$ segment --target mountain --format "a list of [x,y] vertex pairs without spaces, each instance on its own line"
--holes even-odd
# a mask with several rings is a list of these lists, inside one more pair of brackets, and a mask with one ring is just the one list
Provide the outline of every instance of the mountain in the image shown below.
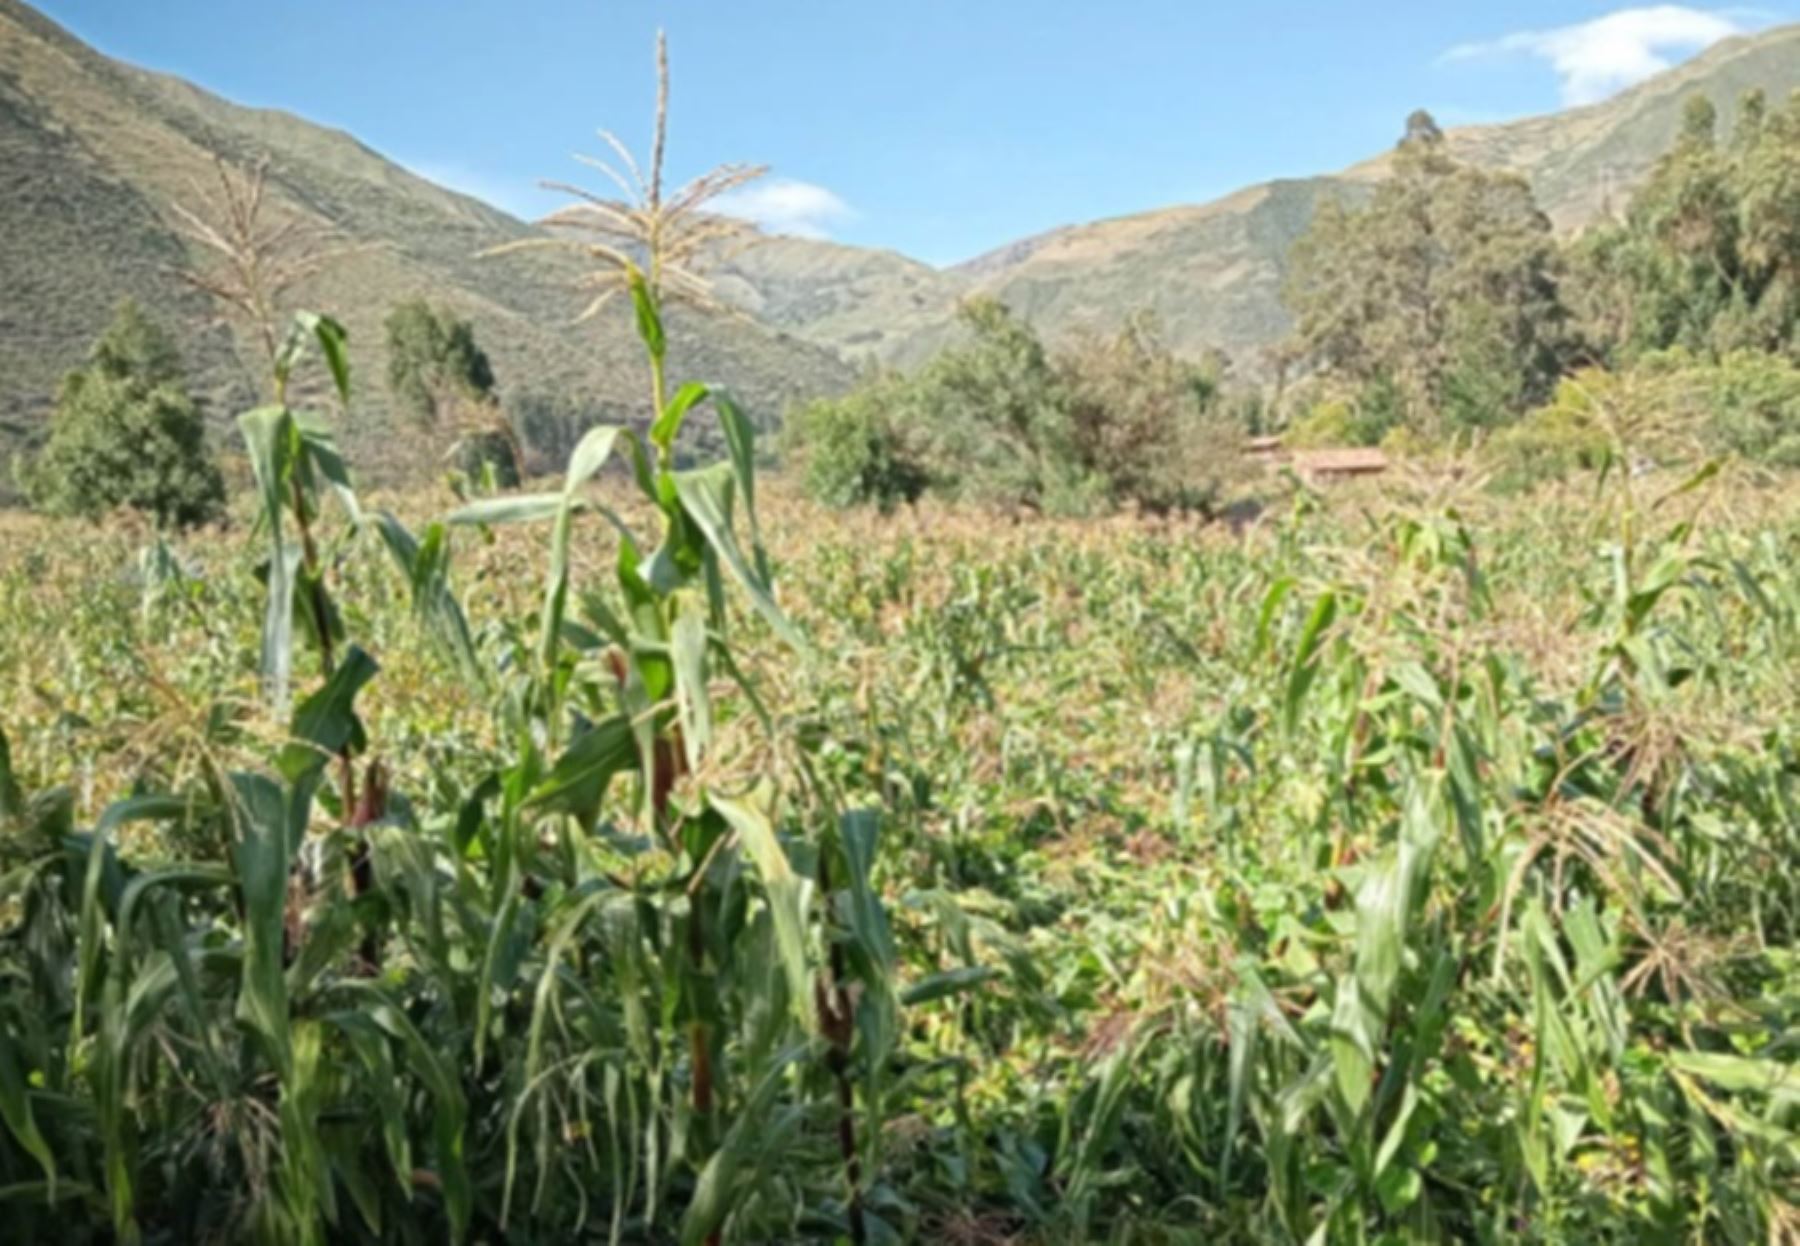
[[[391,478],[430,464],[400,461],[394,447],[423,440],[396,437],[386,406],[382,321],[395,302],[420,295],[469,319],[493,362],[502,393],[561,390],[619,415],[639,413],[645,380],[641,353],[624,309],[576,327],[578,257],[547,251],[480,260],[478,252],[536,231],[504,213],[416,176],[346,135],[283,112],[239,107],[173,77],[137,69],[102,56],[18,0],[0,0],[0,333],[0,465],[41,430],[61,374],[79,362],[121,298],[132,295],[177,334],[196,388],[219,423],[256,399],[254,349],[243,332],[218,320],[211,305],[173,274],[199,260],[178,231],[170,203],[194,201],[196,186],[213,185],[218,157],[242,164],[269,158],[268,205],[277,217],[329,228],[345,254],[309,281],[296,301],[337,315],[348,326],[359,383],[345,437],[364,475]],[[725,382],[765,421],[776,419],[790,402],[849,384],[853,372],[834,351],[742,316],[671,316],[671,374]]]
[[[434,452],[413,450],[385,408],[382,320],[396,301],[423,296],[471,320],[494,363],[503,395],[560,392],[613,419],[639,413],[644,365],[624,314],[572,326],[578,258],[546,252],[479,260],[480,251],[538,232],[503,212],[416,176],[346,135],[283,112],[239,107],[175,78],[130,67],[97,53],[18,0],[0,0],[0,359],[0,461],[41,433],[60,375],[79,361],[121,297],[132,295],[177,331],[198,390],[218,423],[256,399],[254,346],[172,272],[196,262],[170,208],[212,177],[215,161],[270,160],[270,206],[283,218],[329,227],[349,252],[311,281],[300,300],[346,321],[361,382],[345,440],[365,476],[394,478],[429,465]],[[1156,312],[1178,350],[1223,349],[1252,374],[1289,324],[1279,299],[1288,252],[1324,196],[1363,196],[1388,167],[1385,153],[1333,175],[1268,181],[1206,204],[1182,205],[1057,229],[943,270],[894,253],[800,238],[770,238],[722,260],[713,277],[718,291],[740,314],[672,316],[673,373],[730,383],[765,424],[796,400],[841,389],[871,360],[910,366],[956,338],[955,306],[974,293],[1002,299],[1053,338],[1085,326],[1107,329],[1142,308]],[[1504,124],[1450,129],[1451,151],[1471,163],[1523,173],[1558,228],[1574,231],[1623,202],[1675,135],[1684,98],[1701,91],[1728,117],[1739,95],[1755,86],[1777,99],[1800,85],[1800,25],[1723,42],[1693,60],[1599,104]]]
[[[1146,307],[1158,314],[1173,345],[1189,353],[1222,348],[1244,369],[1256,372],[1262,352],[1282,336],[1289,322],[1279,300],[1288,252],[1324,195],[1360,197],[1385,173],[1389,156],[1385,153],[1334,175],[1264,182],[1207,204],[1178,206],[1063,228],[1013,243],[951,269],[935,270],[892,255],[797,239],[784,240],[781,253],[746,252],[735,297],[783,328],[854,357],[908,365],[952,338],[955,303],[972,293],[998,297],[1052,338],[1084,326],[1105,328]],[[1540,204],[1559,229],[1571,233],[1624,202],[1677,133],[1683,100],[1703,92],[1728,119],[1744,90],[1761,87],[1775,101],[1800,86],[1800,25],[1721,42],[1684,64],[1597,104],[1503,124],[1455,128],[1446,132],[1453,155],[1475,165],[1518,172],[1530,180]]]

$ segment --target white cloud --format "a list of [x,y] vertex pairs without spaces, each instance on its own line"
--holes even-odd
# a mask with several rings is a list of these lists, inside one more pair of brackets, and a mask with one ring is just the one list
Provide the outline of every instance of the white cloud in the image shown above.
[[533,187],[528,184],[514,185],[510,179],[494,176],[455,162],[435,161],[410,161],[404,166],[411,172],[442,187],[470,196],[521,219],[531,219],[540,214],[534,207]]
[[713,201],[712,208],[722,214],[750,221],[767,232],[812,238],[827,238],[834,226],[854,218],[855,212],[835,193],[818,185],[790,179],[770,179],[756,182],[721,196]]
[[1495,40],[1459,45],[1443,55],[1447,61],[1524,53],[1547,61],[1559,77],[1565,104],[1592,103],[1671,67],[1674,61],[1703,49],[1720,40],[1768,24],[1768,14],[1740,9],[1710,10],[1667,4],[1618,10],[1588,21],[1550,29],[1515,32]]

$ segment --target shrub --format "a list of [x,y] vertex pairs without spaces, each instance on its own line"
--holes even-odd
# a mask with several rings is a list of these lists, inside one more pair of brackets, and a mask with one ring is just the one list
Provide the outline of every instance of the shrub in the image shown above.
[[1781,356],[1755,351],[1738,351],[1726,356],[1716,368],[1708,369],[1710,382],[1706,387],[1707,422],[1706,439],[1717,451],[1733,453],[1769,466],[1800,470],[1800,369]]
[[1073,451],[1082,474],[1102,483],[1108,499],[1115,504],[1131,503],[1153,511],[1211,506],[1237,457],[1242,428],[1220,399],[1219,369],[1201,367],[1177,357],[1164,342],[1153,319],[1139,315],[1112,337],[1093,335],[1080,338],[1056,360],[1056,369],[1067,396]]
[[182,383],[179,356],[169,337],[132,302],[121,303],[109,328],[92,348],[86,367],[69,373],[62,384],[47,444],[35,460],[21,471],[21,481],[33,506],[48,513],[94,517],[125,505],[151,515],[159,525],[188,526],[211,520],[221,512],[224,496],[223,480],[206,446],[203,416]]
[[909,383],[903,378],[885,374],[844,397],[814,401],[791,413],[784,426],[781,444],[801,466],[802,485],[810,496],[830,506],[874,505],[885,513],[899,504],[915,501],[931,482],[924,444],[903,418],[910,407]]
[[1243,421],[1220,387],[1220,366],[1201,366],[1178,358],[1162,340],[1153,321],[1139,317],[1111,337],[1090,334],[1053,356],[1030,329],[996,302],[976,300],[961,313],[970,338],[910,375],[878,374],[849,395],[811,404],[790,416],[783,441],[811,496],[830,505],[873,504],[887,509],[930,488],[969,501],[1077,515],[1128,503],[1154,510],[1208,506],[1234,463]]
[[1389,431],[1405,423],[1405,399],[1398,387],[1387,378],[1377,377],[1347,394],[1335,394],[1317,401],[1289,431],[1284,441],[1293,448],[1319,448],[1378,445]]

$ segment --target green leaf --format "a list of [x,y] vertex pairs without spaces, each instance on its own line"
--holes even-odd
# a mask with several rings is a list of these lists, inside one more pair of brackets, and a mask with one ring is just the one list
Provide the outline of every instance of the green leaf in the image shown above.
[[930,974],[909,986],[901,994],[900,999],[905,1006],[910,1007],[965,993],[999,977],[1001,971],[991,966],[960,966]]
[[1259,657],[1269,649],[1274,618],[1282,603],[1297,585],[1293,577],[1283,577],[1276,580],[1266,594],[1260,607],[1254,636],[1253,653]]
[[535,522],[556,516],[564,507],[565,497],[564,493],[537,493],[486,498],[466,505],[450,513],[445,519],[446,524],[461,526],[477,525],[492,526],[524,522]]
[[1677,1050],[1669,1052],[1667,1059],[1671,1066],[1704,1079],[1727,1091],[1765,1093],[1800,1104],[1800,1073],[1791,1062],[1759,1059],[1716,1052]]
[[47,1197],[52,1203],[56,1199],[57,1167],[50,1146],[37,1125],[26,1081],[20,1070],[15,1044],[5,1029],[0,1029],[0,1117],[14,1137],[44,1172],[48,1187]]
[[529,804],[572,814],[587,828],[593,825],[609,784],[615,775],[632,769],[638,764],[638,751],[631,724],[623,715],[615,715],[595,725],[575,738],[529,798]]
[[362,512],[346,466],[336,442],[335,433],[323,419],[314,415],[297,413],[293,417],[299,440],[300,450],[307,464],[316,470],[330,484],[354,527],[361,528]]
[[811,973],[808,967],[806,945],[806,917],[811,889],[810,883],[796,874],[766,815],[746,802],[708,793],[708,802],[737,833],[759,876],[773,918],[777,944],[788,986],[789,1001],[799,1022],[810,1032],[815,1029]]
[[267,579],[267,597],[261,641],[260,671],[265,696],[278,713],[285,712],[292,669],[293,602],[302,549],[286,542],[284,516],[286,495],[295,461],[297,433],[291,414],[282,407],[263,407],[247,412],[238,418],[263,505],[262,521],[267,527],[271,545]]
[[[79,923],[79,957],[71,1036],[78,1039],[85,1032],[85,1004],[92,992],[104,939],[103,934],[103,909],[116,900],[116,857],[110,843],[117,828],[135,821],[180,819],[191,811],[187,799],[162,793],[124,799],[106,808],[88,840]],[[105,904],[101,901],[102,882],[110,864],[115,872],[114,890]]]
[[849,875],[850,917],[851,928],[871,961],[884,975],[891,972],[896,956],[889,922],[872,878],[881,822],[879,811],[872,808],[847,811],[839,820],[840,834]]
[[687,415],[693,407],[708,396],[709,390],[706,385],[696,382],[689,382],[682,385],[668,402],[650,429],[649,436],[652,443],[665,451],[671,447]]
[[235,830],[233,857],[243,904],[242,982],[236,1014],[267,1040],[271,1057],[286,1078],[291,1062],[283,955],[284,917],[292,849],[299,838],[290,834],[288,803],[280,786],[264,776],[236,772],[231,777],[231,812]]
[[293,739],[281,752],[277,767],[292,784],[298,785],[306,778],[317,774],[335,755],[352,746],[361,747],[364,733],[354,710],[355,697],[380,669],[376,661],[359,646],[351,645],[328,681],[298,706],[289,731]]
[[690,769],[698,769],[712,739],[712,715],[706,663],[707,643],[706,627],[697,604],[688,594],[686,606],[678,613],[670,634],[670,654],[673,665],[684,749]]
[[614,425],[598,425],[586,431],[571,454],[565,477],[565,492],[570,494],[598,473],[610,456],[616,440],[626,430]]
[[341,401],[347,405],[350,397],[350,371],[347,347],[348,331],[340,322],[329,316],[301,310],[295,314],[295,322],[316,340],[330,372]]
[[775,602],[770,587],[746,560],[733,531],[731,519],[734,479],[728,465],[718,464],[705,469],[674,474],[675,486],[684,512],[701,532],[734,578],[749,595],[753,606],[786,643],[803,653],[809,651],[806,643]]
[[655,364],[660,365],[665,356],[666,348],[663,326],[656,302],[641,270],[635,265],[627,265],[627,275],[639,335]]
[[680,1246],[700,1246],[723,1225],[730,1212],[742,1203],[743,1172],[747,1168],[755,1172],[769,1165],[785,1148],[784,1143],[792,1133],[792,1116],[774,1113],[774,1105],[789,1074],[788,1068],[801,1054],[797,1049],[782,1053],[764,1073],[703,1169],[681,1221],[679,1236]]
[[1319,650],[1326,630],[1336,618],[1338,606],[1336,594],[1329,589],[1320,596],[1306,622],[1294,655],[1283,703],[1284,718],[1288,730],[1292,731],[1297,725],[1299,712],[1305,696],[1317,674]]
[[441,521],[429,524],[422,544],[391,512],[383,511],[375,517],[375,529],[408,583],[414,612],[425,621],[434,638],[457,664],[466,680],[479,687],[487,685],[487,673],[478,661],[467,618],[448,582],[448,533]]
[[13,768],[8,740],[4,730],[0,728],[0,819],[20,817],[24,814],[24,799]]

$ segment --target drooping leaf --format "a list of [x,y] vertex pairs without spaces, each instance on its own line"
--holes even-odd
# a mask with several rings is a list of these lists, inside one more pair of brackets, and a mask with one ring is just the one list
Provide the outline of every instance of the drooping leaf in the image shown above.
[[674,473],[675,486],[685,513],[700,530],[732,576],[749,595],[752,605],[787,644],[804,653],[809,647],[775,601],[770,587],[745,558],[732,528],[731,518],[734,481],[729,465],[721,464],[695,471]]
[[611,780],[618,774],[628,772],[638,764],[638,746],[631,724],[623,715],[615,715],[596,724],[575,738],[530,796],[530,803],[536,806],[573,815],[585,826],[592,826]]
[[806,950],[806,917],[811,891],[810,882],[796,874],[766,814],[746,801],[708,793],[708,802],[738,835],[758,874],[772,915],[783,971],[786,976],[790,1003],[799,1022],[810,1031],[815,1027],[811,973]]

